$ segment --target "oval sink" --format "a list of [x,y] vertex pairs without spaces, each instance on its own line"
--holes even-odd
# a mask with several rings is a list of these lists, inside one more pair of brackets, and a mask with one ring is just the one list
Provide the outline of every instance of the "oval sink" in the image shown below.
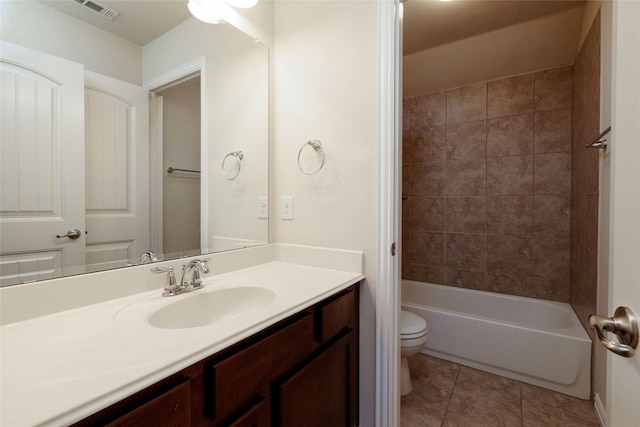
[[267,289],[255,287],[239,287],[212,291],[197,291],[186,298],[182,298],[157,310],[148,319],[148,323],[153,327],[165,329],[175,329],[192,328],[210,325],[222,321],[227,321],[241,315],[253,312],[271,303],[275,298],[275,293]]

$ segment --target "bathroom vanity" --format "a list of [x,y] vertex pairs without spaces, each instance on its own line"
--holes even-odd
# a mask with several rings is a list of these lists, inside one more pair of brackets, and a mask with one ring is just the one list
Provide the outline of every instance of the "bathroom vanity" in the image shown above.
[[[358,332],[362,253],[278,244],[209,256],[211,273],[203,277],[203,289],[173,297],[162,297],[163,278],[150,272],[150,265],[54,281],[0,289],[5,319],[2,328],[2,384],[0,424],[15,426],[53,425],[176,426],[356,426],[358,418]],[[20,310],[9,310],[33,301],[30,316],[19,319]],[[159,264],[179,269],[188,259]],[[97,302],[85,302],[110,292],[110,297]]]
[[358,284],[349,288],[287,318],[270,327],[147,388],[79,422],[77,426],[111,425],[116,426],[257,426],[357,426],[358,354]]

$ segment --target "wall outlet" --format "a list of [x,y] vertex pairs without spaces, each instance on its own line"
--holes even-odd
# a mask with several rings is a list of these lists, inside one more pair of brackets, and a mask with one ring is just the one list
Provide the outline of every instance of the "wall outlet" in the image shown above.
[[267,219],[268,217],[268,197],[258,197],[257,201],[257,218],[262,219]]
[[282,211],[281,218],[283,219],[292,220],[293,218],[293,197],[291,196],[282,196],[281,199],[281,205]]

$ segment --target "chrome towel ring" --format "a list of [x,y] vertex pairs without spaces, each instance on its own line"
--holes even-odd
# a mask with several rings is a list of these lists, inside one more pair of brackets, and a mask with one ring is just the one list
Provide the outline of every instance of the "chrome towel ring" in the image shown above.
[[[298,153],[297,161],[298,167],[301,172],[306,175],[313,175],[320,171],[323,167],[325,162],[325,154],[320,141],[318,140],[310,140],[303,144]],[[309,170],[305,170],[301,164],[301,155],[303,151],[307,146],[310,146],[319,158],[319,165],[317,168]]]
[[[230,180],[235,180],[239,174],[241,170],[241,166],[244,155],[242,151],[236,151],[228,153],[223,159],[222,164],[222,173],[225,179]],[[228,158],[232,158],[236,159],[237,163],[237,171],[233,174],[228,174],[225,171],[225,164]]]

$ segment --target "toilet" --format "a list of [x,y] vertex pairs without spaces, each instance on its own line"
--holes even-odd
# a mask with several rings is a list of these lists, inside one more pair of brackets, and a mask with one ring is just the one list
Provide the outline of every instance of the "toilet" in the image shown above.
[[411,379],[408,362],[408,357],[418,354],[425,344],[427,340],[427,334],[428,330],[426,321],[421,317],[411,312],[401,310],[400,328],[401,332],[401,367],[400,390],[402,396],[409,394],[412,389]]

